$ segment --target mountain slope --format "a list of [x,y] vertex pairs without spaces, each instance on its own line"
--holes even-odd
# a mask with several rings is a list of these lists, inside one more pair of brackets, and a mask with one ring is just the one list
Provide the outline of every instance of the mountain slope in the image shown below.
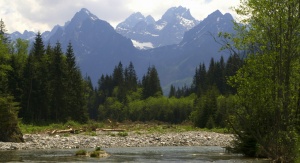
[[176,45],[172,45],[153,49],[144,51],[143,54],[144,56],[148,56],[149,62],[156,65],[160,76],[164,77],[161,79],[162,85],[167,86],[174,84],[180,86],[184,84],[190,84],[193,76],[195,72],[195,68],[201,63],[208,65],[211,58],[220,59],[221,56],[223,56],[225,60],[228,58],[229,54],[225,52],[221,52],[218,50],[222,47],[215,41],[215,38],[218,39],[218,33],[223,32],[234,33],[233,26],[233,17],[229,14],[223,14],[217,10],[211,14],[196,26],[184,34],[184,37],[180,43]]
[[126,38],[119,34],[115,32],[114,28],[110,24],[105,21],[99,19],[91,13],[87,9],[83,9],[76,13],[69,23],[65,26],[57,29],[55,33],[48,40],[51,44],[55,44],[58,40],[62,45],[62,47],[66,48],[70,41],[72,43],[79,65],[83,74],[87,74],[91,76],[94,82],[99,79],[101,74],[111,73],[115,65],[120,61],[128,63],[132,60],[135,60],[136,50],[133,46],[131,40]]

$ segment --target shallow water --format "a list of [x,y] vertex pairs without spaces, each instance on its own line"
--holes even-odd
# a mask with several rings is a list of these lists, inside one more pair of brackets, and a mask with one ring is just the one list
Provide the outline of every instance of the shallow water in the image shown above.
[[[267,161],[246,158],[241,155],[233,154],[229,154],[225,153],[224,149],[220,147],[130,147],[126,148],[108,148],[103,150],[107,151],[110,155],[110,156],[106,158],[100,158],[78,157],[74,156],[74,155],[78,149],[56,150],[31,150],[9,151],[0,151],[0,162],[66,162],[198,162],[220,162],[253,163],[265,162]],[[88,151],[92,151],[94,149],[87,149]]]

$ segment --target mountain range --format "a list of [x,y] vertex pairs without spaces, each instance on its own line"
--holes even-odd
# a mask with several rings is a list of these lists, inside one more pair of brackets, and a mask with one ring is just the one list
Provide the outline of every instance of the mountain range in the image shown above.
[[[47,31],[41,34],[45,44],[49,43],[54,46],[58,40],[65,49],[70,41],[73,46],[75,54],[83,75],[89,75],[95,85],[102,74],[111,74],[115,66],[121,61],[125,66],[132,62],[140,80],[146,72],[149,66],[155,65],[159,75],[165,94],[171,84],[178,86],[191,83],[196,67],[201,63],[209,64],[211,57],[218,59],[222,56],[227,59],[230,54],[223,52],[219,52],[220,46],[215,40],[219,32],[226,32],[233,33],[233,17],[229,14],[222,14],[218,9],[201,21],[199,21],[192,17],[188,9],[180,6],[171,8],[156,22],[151,15],[145,17],[139,12],[132,14],[124,21],[117,25],[116,30],[107,22],[98,18],[88,10],[84,8],[75,14],[73,18],[62,26],[57,25],[51,31]],[[21,38],[34,41],[36,33],[24,30],[25,33],[15,32],[10,35],[11,39]]]
[[[189,10],[183,7],[179,6],[180,7],[173,7],[167,10],[165,14],[156,22],[153,17],[149,14],[146,18],[139,12],[135,13],[131,15],[124,21],[117,25],[116,31],[126,37],[131,38],[134,44],[137,48],[144,49],[154,48],[168,45],[177,44],[182,40],[184,33],[192,28],[200,22],[195,19],[191,14]],[[141,44],[143,46],[137,46]]]

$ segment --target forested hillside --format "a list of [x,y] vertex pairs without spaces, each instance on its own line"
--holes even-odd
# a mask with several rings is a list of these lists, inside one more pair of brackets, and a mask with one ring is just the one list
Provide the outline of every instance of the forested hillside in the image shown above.
[[[2,44],[6,47],[5,65],[7,69],[3,73],[6,82],[1,89],[5,89],[5,92],[13,98],[19,108],[18,118],[24,123],[42,124],[55,123],[61,123],[70,120],[84,123],[91,119],[98,121],[103,121],[110,119],[117,121],[131,120],[132,121],[148,121],[155,120],[173,123],[179,123],[192,120],[196,126],[203,127],[225,127],[224,123],[220,124],[217,116],[217,112],[222,112],[223,106],[217,107],[218,99],[223,99],[223,95],[228,95],[236,91],[226,84],[226,77],[234,74],[241,64],[241,60],[236,56],[229,57],[227,64],[221,56],[220,62],[212,59],[209,67],[206,71],[205,65],[201,64],[195,70],[194,80],[192,85],[179,88],[171,86],[170,97],[163,96],[160,80],[155,66],[149,66],[142,79],[138,79],[133,63],[131,61],[127,67],[123,67],[123,62],[116,65],[112,74],[102,74],[98,81],[98,85],[94,87],[89,76],[82,76],[80,70],[76,64],[74,53],[70,42],[65,53],[59,42],[53,47],[49,45],[45,47],[40,32],[36,36],[33,47],[28,52],[29,42],[21,39],[11,42],[6,38],[7,43]],[[204,107],[199,107],[202,99],[210,94],[213,89],[213,96],[209,98],[215,102],[205,109],[213,108],[216,111],[209,113],[203,113]],[[208,117],[199,122],[199,116]],[[207,120],[211,120],[213,125],[207,125]],[[222,121],[225,121],[224,116]]]

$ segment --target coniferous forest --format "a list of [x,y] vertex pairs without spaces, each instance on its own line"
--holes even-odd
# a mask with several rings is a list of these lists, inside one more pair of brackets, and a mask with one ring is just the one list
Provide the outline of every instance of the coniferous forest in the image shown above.
[[195,126],[201,128],[228,128],[236,137],[232,151],[253,157],[266,157],[271,159],[275,162],[300,162],[300,74],[300,39],[299,35],[300,27],[300,1],[291,0],[287,1],[264,1],[246,0],[241,2],[240,6],[234,9],[241,18],[240,22],[235,24],[236,34],[223,33],[219,34],[223,46],[221,50],[228,50],[233,54],[228,58],[212,59],[208,65],[201,63],[195,69],[192,84],[181,87],[170,86],[169,97],[163,96],[160,80],[155,66],[150,66],[142,78],[138,79],[132,62],[125,68],[121,62],[115,67],[111,74],[99,74],[98,84],[93,86],[89,76],[82,76],[78,67],[71,42],[64,53],[59,42],[54,46],[46,45],[38,32],[33,46],[29,48],[29,42],[21,39],[11,42],[6,34],[4,22],[0,21],[0,129],[7,132],[0,132],[0,141],[23,141],[18,126],[18,122],[32,124],[64,123],[70,120],[85,123],[90,120],[102,122],[108,119],[119,122],[126,121],[141,121],[145,122],[155,120],[175,124],[190,121]]
[[226,101],[228,95],[235,93],[235,90],[226,83],[226,78],[235,74],[236,70],[242,65],[242,60],[237,56],[231,56],[226,63],[222,56],[219,61],[215,61],[212,58],[208,70],[203,63],[196,68],[192,85],[179,88],[175,88],[172,84],[168,97],[163,96],[158,73],[155,66],[150,66],[142,79],[138,79],[133,64],[130,62],[128,67],[123,67],[121,62],[115,66],[112,74],[102,74],[98,81],[98,85],[93,86],[89,76],[82,76],[79,68],[76,64],[76,59],[70,42],[65,53],[61,45],[58,41],[55,46],[45,45],[39,32],[36,36],[35,41],[31,49],[29,49],[29,42],[24,40],[19,39],[14,42],[9,41],[4,32],[2,35],[2,78],[1,97],[10,99],[14,106],[18,111],[17,118],[21,119],[22,123],[37,124],[62,123],[71,120],[84,123],[89,120],[102,121],[109,119],[121,122],[125,120],[136,121],[150,121],[154,120],[172,123],[180,123],[191,120],[196,126],[204,128],[225,127],[225,120],[228,107]]

